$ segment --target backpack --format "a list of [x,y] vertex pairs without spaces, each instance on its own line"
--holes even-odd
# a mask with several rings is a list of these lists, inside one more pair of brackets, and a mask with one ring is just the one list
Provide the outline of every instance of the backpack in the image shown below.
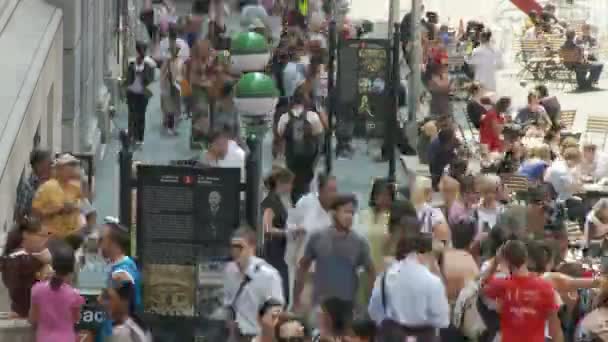
[[296,116],[292,111],[288,111],[289,119],[285,129],[286,151],[286,158],[291,161],[296,161],[303,163],[310,163],[317,157],[319,148],[318,143],[318,138],[313,133],[313,129],[311,124],[307,119],[307,114],[305,111],[298,116]]
[[480,280],[472,280],[461,291],[453,308],[452,321],[452,325],[460,331],[463,335],[471,340],[482,342],[492,342],[500,330],[498,313],[490,309],[480,296],[481,286]]

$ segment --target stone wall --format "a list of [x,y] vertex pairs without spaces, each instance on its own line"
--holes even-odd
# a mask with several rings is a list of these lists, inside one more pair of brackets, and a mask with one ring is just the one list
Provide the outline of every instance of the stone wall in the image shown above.
[[63,151],[86,152],[96,153],[101,141],[102,131],[109,130],[108,117],[110,103],[109,94],[104,81],[116,60],[115,54],[116,44],[111,41],[115,39],[116,21],[116,0],[107,0],[103,1],[93,0],[46,0],[64,10],[66,32],[64,40],[64,97],[63,130],[65,138],[62,145]]
[[35,332],[29,323],[25,320],[14,320],[4,319],[0,318],[0,342],[35,342]]
[[[4,244],[7,231],[12,227],[14,206],[17,187],[21,179],[29,176],[29,154],[36,145],[54,151],[60,151],[62,138],[61,121],[63,89],[62,84],[63,70],[63,24],[61,11],[42,0],[8,0],[8,4],[0,18],[0,45],[7,53],[0,55],[0,97],[3,104],[0,108],[0,202],[5,204],[0,207],[0,252]],[[5,289],[0,285],[0,311],[8,311],[8,301]],[[22,341],[18,339],[4,339],[0,334],[0,341]]]

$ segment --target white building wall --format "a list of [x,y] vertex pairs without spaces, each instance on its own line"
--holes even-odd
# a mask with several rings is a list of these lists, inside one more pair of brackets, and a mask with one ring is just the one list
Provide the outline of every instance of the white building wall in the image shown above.
[[[0,207],[0,246],[4,244],[6,231],[12,226],[14,205],[17,187],[22,175],[29,176],[29,155],[34,147],[34,137],[39,127],[40,147],[59,152],[61,145],[62,82],[63,28],[61,11],[41,0],[20,0],[15,2],[15,8],[0,36],[0,41],[3,51],[12,51],[12,55],[3,54],[0,58],[0,69],[3,73],[3,80],[0,80],[0,93],[9,94],[4,87],[11,85],[18,88],[13,97],[3,96],[0,111],[6,120],[0,138],[0,203],[5,204]],[[19,40],[30,39],[31,46]]]

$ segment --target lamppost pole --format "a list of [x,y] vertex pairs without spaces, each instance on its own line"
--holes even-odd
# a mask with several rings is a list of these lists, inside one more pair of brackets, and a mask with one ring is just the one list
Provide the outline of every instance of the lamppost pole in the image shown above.
[[387,39],[391,39],[393,38],[394,30],[394,24],[400,22],[400,0],[389,0],[389,10],[388,35]]
[[419,99],[421,91],[421,74],[422,54],[420,21],[422,6],[422,0],[412,0],[410,27],[412,47],[409,58],[411,71],[409,79],[409,90],[408,113],[408,118],[409,124],[416,124],[418,110],[419,108]]
[[335,109],[336,103],[335,96],[337,95],[335,91],[335,64],[337,48],[336,25],[336,21],[333,12],[333,4],[332,6],[332,17],[329,26],[329,41],[328,43],[329,53],[327,73],[328,77],[328,92],[327,101],[328,107],[328,128],[325,135],[325,151],[326,173],[330,174],[333,168],[332,144],[336,107]]
[[130,148],[130,140],[129,135],[125,130],[121,130],[119,134],[121,145],[121,149],[118,154],[119,158],[119,218],[121,223],[129,228],[131,227],[132,215],[131,211],[132,207],[132,167],[133,153]]
[[391,71],[390,76],[391,88],[391,96],[392,106],[390,107],[390,111],[386,128],[386,137],[388,144],[389,171],[388,178],[390,182],[395,182],[396,178],[396,159],[395,146],[397,129],[399,129],[398,120],[397,116],[398,116],[399,107],[398,103],[400,80],[400,70],[399,66],[400,48],[400,23],[393,23],[393,43],[391,49],[392,54],[391,61]]

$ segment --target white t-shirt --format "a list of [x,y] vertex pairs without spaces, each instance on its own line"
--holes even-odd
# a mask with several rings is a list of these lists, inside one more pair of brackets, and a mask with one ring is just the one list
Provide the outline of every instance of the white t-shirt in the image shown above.
[[[306,114],[306,119],[312,127],[312,133],[315,135],[321,134],[324,130],[323,125],[319,116],[316,112],[308,111]],[[281,137],[284,133],[290,118],[290,112],[289,112],[282,114],[277,125],[277,130]],[[291,111],[295,117],[299,117],[303,113],[295,109]]]
[[225,168],[237,168],[241,169],[241,180],[244,181],[245,179],[245,170],[246,152],[233,140],[228,141],[228,150],[225,157],[221,160],[218,161],[218,166]]

